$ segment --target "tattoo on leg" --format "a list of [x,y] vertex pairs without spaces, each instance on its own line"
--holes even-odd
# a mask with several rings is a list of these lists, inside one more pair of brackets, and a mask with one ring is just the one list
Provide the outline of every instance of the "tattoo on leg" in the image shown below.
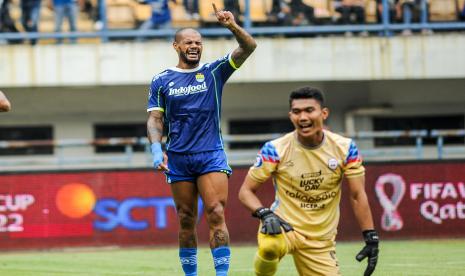
[[180,231],[179,236],[179,243],[180,247],[185,248],[193,248],[197,247],[197,241],[196,234],[194,231],[193,233],[190,231]]
[[229,244],[229,235],[227,231],[221,230],[220,229],[214,231],[212,239],[210,240],[210,244],[212,248],[216,248],[221,246],[225,246]]

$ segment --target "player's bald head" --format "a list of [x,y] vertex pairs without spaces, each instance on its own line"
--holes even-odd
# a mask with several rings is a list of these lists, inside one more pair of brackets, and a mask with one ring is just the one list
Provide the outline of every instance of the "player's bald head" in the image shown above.
[[201,37],[201,35],[196,29],[192,28],[182,28],[178,30],[177,30],[175,34],[174,40],[178,43],[186,36],[197,36]]

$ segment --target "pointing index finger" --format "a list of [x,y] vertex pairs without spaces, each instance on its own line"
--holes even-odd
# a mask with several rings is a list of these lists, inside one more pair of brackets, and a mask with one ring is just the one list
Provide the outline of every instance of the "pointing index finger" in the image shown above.
[[215,3],[212,3],[212,4],[215,14],[218,14],[218,11],[216,6]]

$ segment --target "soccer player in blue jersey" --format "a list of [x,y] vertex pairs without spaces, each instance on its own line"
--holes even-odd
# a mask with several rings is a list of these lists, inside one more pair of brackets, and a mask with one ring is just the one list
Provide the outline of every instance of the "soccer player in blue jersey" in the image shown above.
[[[165,70],[154,77],[151,84],[147,109],[149,116],[147,123],[148,135],[153,155],[153,163],[156,168],[164,171],[171,188],[176,207],[179,225],[179,256],[185,275],[197,275],[197,241],[196,228],[198,196],[202,198],[209,228],[209,240],[217,276],[228,275],[230,255],[228,231],[225,222],[224,213],[228,192],[228,176],[232,173],[226,158],[220,129],[221,97],[224,85],[233,72],[239,68],[256,48],[256,43],[252,36],[237,24],[231,11],[217,11],[214,5],[215,13],[220,24],[232,32],[239,45],[235,50],[213,62],[204,64],[200,62],[203,47],[201,34],[193,28],[180,29],[176,32],[173,47],[177,51],[179,59],[177,66]],[[161,140],[165,124],[167,129],[166,153],[162,151]]]
[[0,91],[0,112],[7,112],[11,110],[11,105],[9,101],[2,91]]

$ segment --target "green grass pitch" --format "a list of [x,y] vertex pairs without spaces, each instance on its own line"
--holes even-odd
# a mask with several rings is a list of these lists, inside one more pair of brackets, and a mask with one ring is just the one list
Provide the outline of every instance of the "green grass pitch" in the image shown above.
[[[102,249],[74,249],[58,251],[35,252],[20,252],[0,253],[0,276],[61,276],[68,275],[91,276],[140,276],[144,275],[159,276],[183,275],[179,264],[176,248],[138,248],[122,249],[118,248]],[[380,256],[377,268],[374,275],[401,276],[419,275],[444,276],[465,275],[465,239],[458,240],[427,240],[405,241],[382,241],[380,248]],[[358,263],[354,257],[362,246],[362,242],[339,242],[337,246],[337,254],[341,267],[341,271],[344,276],[363,275],[365,264]],[[256,248],[252,246],[234,246],[232,250],[231,276],[253,275],[252,262]],[[210,250],[202,246],[199,251],[199,276],[207,276],[214,275]],[[276,276],[288,276],[297,275],[291,256],[286,256],[281,262]]]

